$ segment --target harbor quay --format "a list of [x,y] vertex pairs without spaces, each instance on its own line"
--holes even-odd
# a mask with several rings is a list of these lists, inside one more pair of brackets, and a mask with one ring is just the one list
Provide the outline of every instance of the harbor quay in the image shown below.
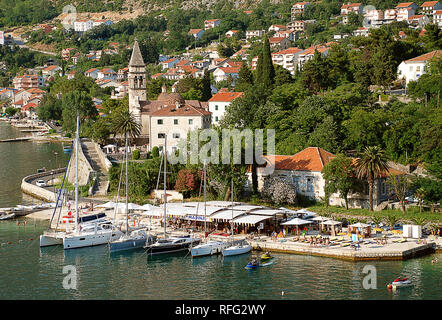
[[[208,234],[207,238],[211,240],[228,242],[244,240],[250,244],[254,250],[259,251],[324,257],[356,262],[361,261],[382,261],[405,260],[419,257],[441,251],[442,245],[441,237],[431,236],[425,239],[404,239],[400,234],[388,234],[384,237],[385,241],[382,245],[374,238],[369,238],[359,242],[358,247],[351,246],[351,236],[328,237],[312,234],[304,237],[288,236],[281,238],[276,238],[269,236],[253,236],[249,234],[224,234],[220,235],[214,234]],[[147,228],[148,232],[160,238],[163,237],[164,227],[160,218],[153,219],[136,215],[130,215],[129,227],[135,229],[141,227]],[[125,214],[121,213],[115,214],[108,210],[94,210],[94,213],[106,212],[107,217],[112,220],[121,230],[125,230]],[[40,220],[50,220],[54,209],[47,209],[29,214],[25,218]],[[167,226],[167,232],[168,236],[182,236],[188,234],[188,230]],[[66,216],[52,220],[51,229],[66,230],[67,223],[63,222]],[[315,237],[329,238],[329,244],[318,244],[312,245],[308,240]],[[194,237],[205,238],[205,231],[196,230],[190,234]],[[81,202],[80,206],[87,208],[87,202]]]

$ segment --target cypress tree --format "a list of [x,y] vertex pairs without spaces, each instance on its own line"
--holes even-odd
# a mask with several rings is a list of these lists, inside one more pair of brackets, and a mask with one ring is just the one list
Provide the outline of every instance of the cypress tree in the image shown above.
[[271,56],[270,46],[268,37],[265,37],[263,44],[262,53],[262,74],[260,83],[261,82],[266,87],[270,87],[274,82],[275,72]]
[[204,72],[204,76],[202,80],[202,95],[201,97],[202,101],[207,101],[212,97],[211,84],[210,79],[210,75],[208,71],[207,70]]
[[261,83],[262,79],[263,65],[263,56],[262,49],[259,51],[257,64],[256,69],[256,83]]
[[240,91],[244,91],[249,87],[253,85],[253,75],[251,71],[246,64],[243,64],[239,70],[238,79],[237,83],[235,87],[235,90]]

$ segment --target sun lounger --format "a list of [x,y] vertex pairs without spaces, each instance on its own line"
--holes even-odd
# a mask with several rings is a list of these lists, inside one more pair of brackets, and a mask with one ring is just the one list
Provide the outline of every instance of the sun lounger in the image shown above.
[[341,247],[345,247],[350,246],[350,243],[343,243],[342,242]]

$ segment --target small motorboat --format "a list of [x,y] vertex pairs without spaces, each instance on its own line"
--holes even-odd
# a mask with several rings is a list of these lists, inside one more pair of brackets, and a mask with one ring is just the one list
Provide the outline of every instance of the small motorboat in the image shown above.
[[391,288],[395,289],[404,287],[408,287],[412,286],[412,285],[411,281],[406,278],[396,278],[392,283],[387,286],[390,290]]
[[4,213],[0,213],[0,220],[7,220],[12,219],[14,218],[16,214],[14,213],[8,213],[10,214]]
[[274,257],[273,257],[269,259],[264,261],[259,262],[256,258],[252,259],[245,267],[245,269],[251,270],[252,269],[256,269],[262,267],[268,266],[274,263]]
[[257,268],[261,266],[259,262],[256,258],[253,258],[245,267],[245,269],[253,269]]

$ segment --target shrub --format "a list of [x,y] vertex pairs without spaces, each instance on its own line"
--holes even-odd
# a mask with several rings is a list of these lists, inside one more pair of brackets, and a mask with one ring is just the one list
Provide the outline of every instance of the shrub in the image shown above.
[[133,158],[133,160],[139,160],[140,158],[140,151],[137,149],[136,148],[133,152],[132,156]]
[[152,157],[154,158],[158,158],[159,156],[159,148],[156,146],[152,148]]

